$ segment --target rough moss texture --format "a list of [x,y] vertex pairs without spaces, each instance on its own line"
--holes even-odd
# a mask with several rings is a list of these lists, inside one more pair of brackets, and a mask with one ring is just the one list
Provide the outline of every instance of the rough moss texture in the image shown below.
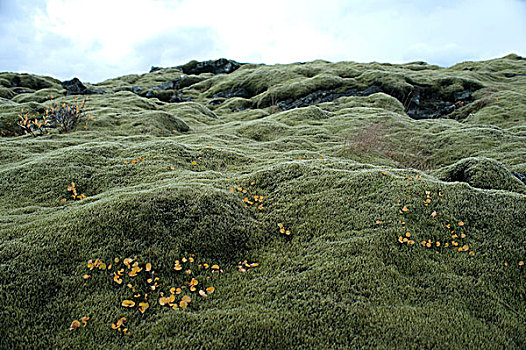
[[[514,55],[483,62],[465,62],[446,69],[418,62],[403,65],[314,62],[272,66],[244,64],[230,74],[184,74],[181,67],[163,68],[146,74],[125,76],[86,86],[106,93],[87,96],[86,107],[92,118],[65,135],[54,131],[39,137],[22,135],[17,123],[20,110],[41,114],[51,103],[73,103],[55,78],[0,72],[0,258],[0,348],[92,348],[96,349],[151,348],[379,348],[430,349],[473,348],[517,349],[526,347],[526,269],[520,262],[526,261],[526,186],[514,174],[526,174],[526,59]],[[87,260],[132,257],[155,266],[166,288],[173,286],[173,261],[191,253],[220,265],[224,272],[214,279],[215,293],[182,311],[163,308],[154,300],[144,315],[120,305],[127,291],[102,275],[84,281]],[[111,329],[111,323],[124,316],[131,334],[126,337]],[[70,322],[83,316],[91,316],[87,327],[69,331]],[[235,265],[246,259],[260,265],[244,274]],[[261,210],[242,201],[255,195],[264,196]],[[73,200],[67,188],[73,183],[87,199]],[[416,244],[398,243],[409,232]],[[279,222],[292,232],[289,237],[279,233]],[[183,102],[165,102],[175,94]]]

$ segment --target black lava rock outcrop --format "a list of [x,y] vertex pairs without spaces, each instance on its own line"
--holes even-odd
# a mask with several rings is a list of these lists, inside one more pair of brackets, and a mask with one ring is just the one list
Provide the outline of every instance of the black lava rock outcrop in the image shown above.
[[72,79],[71,80],[62,82],[62,87],[67,90],[67,95],[79,95],[98,94],[102,94],[106,93],[102,90],[97,90],[88,88],[76,77]]
[[198,75],[204,73],[211,73],[215,75],[220,74],[227,74],[231,73],[236,70],[242,65],[237,62],[232,60],[221,58],[222,59],[203,61],[201,62],[193,60],[184,65],[180,67],[185,74],[193,74]]

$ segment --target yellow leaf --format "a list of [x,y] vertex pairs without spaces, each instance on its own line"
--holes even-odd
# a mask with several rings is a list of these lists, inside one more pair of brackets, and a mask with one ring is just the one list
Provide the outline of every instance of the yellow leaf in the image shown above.
[[133,262],[133,259],[129,258],[125,258],[123,262],[129,269],[130,267],[130,263]]
[[215,289],[216,288],[212,286],[207,288],[206,287],[206,292],[210,294],[214,293]]
[[87,274],[85,274],[81,277],[84,279],[85,279],[85,280],[90,278],[91,276]]
[[147,272],[151,271],[151,263],[147,263],[145,267],[145,269]]
[[188,303],[187,302],[182,300],[182,301],[179,302],[179,307],[183,309],[187,307],[188,305]]
[[173,294],[171,294],[169,298],[169,303],[173,303],[175,300],[175,295]]
[[182,270],[182,266],[178,264],[177,263],[174,267],[175,270],[178,271]]
[[124,307],[133,307],[135,306],[135,302],[131,300],[125,300],[120,304]]
[[145,302],[141,302],[140,304],[139,302],[139,306],[138,310],[142,313],[144,313],[149,307],[149,303]]
[[190,303],[192,299],[190,297],[186,295],[182,297],[182,300],[188,303]]
[[168,297],[164,297],[164,296],[160,298],[159,299],[159,303],[162,307],[163,306],[169,303],[170,301]]
[[194,166],[198,164],[197,163],[196,161],[192,161],[192,165]]
[[199,295],[203,297],[206,297],[207,295],[205,291],[201,290],[199,290]]
[[198,280],[194,278],[192,278],[191,282],[190,280],[190,285],[193,286],[197,285],[198,284]]
[[434,212],[430,215],[433,217],[437,216],[437,212],[436,211],[432,211]]
[[87,321],[91,318],[89,317],[82,317],[81,319],[81,323],[82,321],[84,328],[87,324]]
[[127,318],[123,317],[117,321],[117,327],[119,327],[123,325],[126,321],[126,319]]
[[458,224],[460,226],[464,226],[464,222],[463,221],[459,221]]
[[407,206],[404,206],[402,209],[403,212],[407,212],[409,209],[408,210]]
[[194,292],[195,290],[196,292],[196,287],[195,286],[191,286],[190,289],[190,291]]
[[74,330],[80,327],[81,325],[81,323],[77,320],[73,320],[71,324],[69,330]]
[[211,266],[211,269],[218,270],[219,268],[220,267],[216,264],[215,264]]
[[120,275],[115,274],[114,279],[113,277],[114,281],[118,284],[121,284],[122,283],[122,279],[118,276]]

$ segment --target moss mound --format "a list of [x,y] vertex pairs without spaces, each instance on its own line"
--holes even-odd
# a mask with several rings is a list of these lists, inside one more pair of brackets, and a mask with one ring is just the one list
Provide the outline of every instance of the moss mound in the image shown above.
[[492,159],[478,157],[463,159],[452,165],[444,168],[437,172],[438,176],[441,180],[453,182],[456,181],[465,182],[474,187],[485,189],[494,189],[512,191],[520,193],[526,193],[526,188],[522,182],[508,171],[502,164]]

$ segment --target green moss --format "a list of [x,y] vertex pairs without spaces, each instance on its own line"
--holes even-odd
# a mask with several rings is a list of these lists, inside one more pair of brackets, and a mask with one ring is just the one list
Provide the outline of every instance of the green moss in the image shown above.
[[[67,134],[54,132],[38,137],[20,136],[16,123],[21,110],[41,114],[51,102],[44,99],[51,90],[59,92],[53,102],[72,103],[74,96],[64,96],[58,82],[46,77],[0,73],[0,84],[9,90],[17,78],[27,91],[0,101],[0,191],[0,348],[92,348],[96,349],[159,348],[392,348],[394,344],[404,349],[495,348],[525,348],[526,280],[523,262],[526,258],[526,188],[510,171],[526,172],[523,78],[509,74],[524,74],[526,61],[513,56],[489,61],[463,63],[447,69],[416,62],[404,65],[322,61],[270,66],[246,64],[228,75],[186,77],[175,67],[112,79],[91,87],[108,91],[105,95],[87,95],[86,110],[94,117]],[[216,292],[205,298],[196,296],[185,311],[162,308],[153,293],[146,313],[120,306],[122,301],[131,297],[125,284],[118,286],[108,272],[87,270],[87,260],[135,257],[142,263],[151,262],[161,283],[156,292],[178,287],[173,262],[192,253],[204,261],[218,263],[224,272],[199,280],[199,286],[213,284]],[[427,86],[445,99],[466,89],[484,87],[473,93],[473,102],[457,109],[450,119],[412,120],[395,94],[406,94],[416,85]],[[375,84],[382,87],[383,93],[345,97],[311,106],[283,111],[274,104],[322,90],[363,89]],[[132,85],[148,89],[176,80],[188,79],[181,91],[191,102],[169,103],[131,93]],[[211,103],[216,93],[241,89],[249,96],[224,98],[220,104]],[[126,337],[110,328],[121,317],[127,317],[130,334]],[[260,264],[246,273],[238,271],[237,263],[246,259]],[[69,331],[72,320],[90,316],[87,327]],[[75,200],[68,189],[72,182],[85,199]],[[415,244],[400,243],[408,231]],[[278,222],[292,232],[288,237],[279,231]],[[255,196],[263,196],[262,202],[251,203]]]
[[500,163],[492,159],[484,158],[470,158],[464,159],[450,166],[444,168],[437,171],[437,175],[441,180],[448,181],[458,181],[465,182],[474,187],[486,189],[495,189],[513,191],[526,194],[526,186],[518,179],[514,176]]
[[16,95],[12,100],[15,102],[20,103],[33,102],[42,103],[51,100],[60,96],[65,96],[65,90],[59,90],[55,88],[44,88],[46,89],[41,89],[33,93],[24,93]]
[[[44,76],[22,73],[0,73],[0,78],[4,79],[10,82],[11,87],[24,87],[28,89],[35,90],[43,89],[48,88],[52,88],[61,89],[61,82],[55,78]],[[1,84],[5,86],[7,85]]]
[[0,97],[7,99],[9,99],[13,98],[16,94],[11,89],[3,87],[0,87]]

